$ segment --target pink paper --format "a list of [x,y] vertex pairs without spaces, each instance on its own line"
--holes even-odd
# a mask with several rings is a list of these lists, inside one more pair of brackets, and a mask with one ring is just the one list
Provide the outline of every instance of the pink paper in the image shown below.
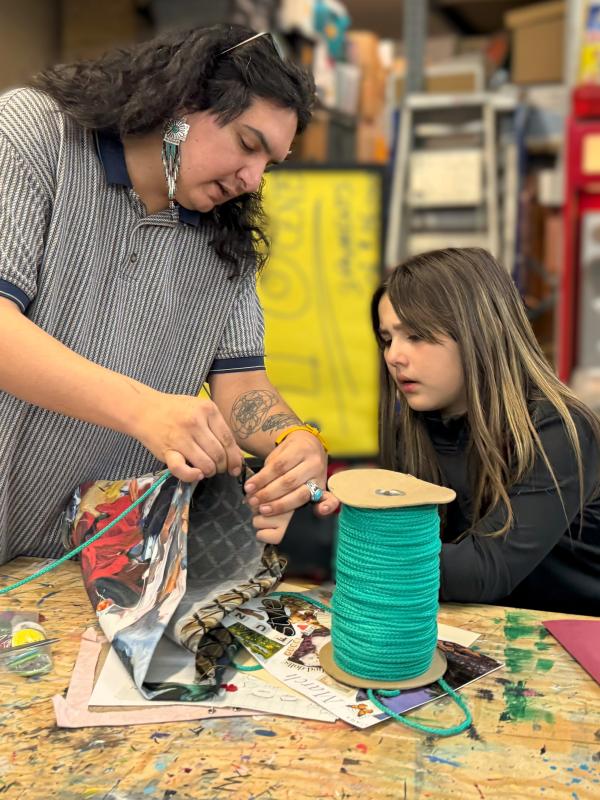
[[92,692],[96,665],[103,645],[106,639],[92,628],[88,628],[82,636],[80,648],[66,696],[56,695],[52,698],[57,726],[71,728],[98,726],[115,726],[180,721],[232,716],[247,716],[256,713],[248,710],[216,709],[211,707],[185,706],[178,705],[104,712],[96,712],[88,710],[88,703]]
[[600,620],[559,619],[559,620],[546,621],[542,622],[548,630],[582,667],[600,684]]

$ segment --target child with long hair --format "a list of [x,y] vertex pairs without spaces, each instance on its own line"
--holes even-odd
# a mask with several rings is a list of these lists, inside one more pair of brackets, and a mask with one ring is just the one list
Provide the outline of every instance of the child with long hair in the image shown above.
[[432,251],[418,255],[398,266],[374,293],[371,316],[383,363],[379,421],[382,466],[455,489],[456,499],[442,511],[441,601],[489,603],[600,616],[600,423],[594,414],[554,374],[533,334],[519,293],[506,270],[484,249],[469,248]]

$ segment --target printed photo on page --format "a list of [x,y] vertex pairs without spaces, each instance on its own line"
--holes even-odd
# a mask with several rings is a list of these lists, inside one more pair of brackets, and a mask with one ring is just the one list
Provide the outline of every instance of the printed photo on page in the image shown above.
[[[281,681],[345,721],[359,728],[367,728],[387,718],[369,701],[364,699],[364,692],[344,685],[331,678],[321,667],[318,655],[321,647],[330,641],[331,615],[294,594],[283,594],[251,599],[223,619],[222,623],[255,658],[264,668]],[[331,599],[331,591],[317,588],[304,593],[328,605]]]

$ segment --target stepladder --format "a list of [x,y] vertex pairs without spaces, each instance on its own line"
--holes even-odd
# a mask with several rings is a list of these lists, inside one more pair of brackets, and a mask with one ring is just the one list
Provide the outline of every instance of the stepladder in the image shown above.
[[450,247],[483,247],[500,259],[512,274],[515,263],[519,188],[519,127],[516,120],[517,101],[514,95],[497,92],[480,92],[468,94],[409,94],[402,105],[396,139],[384,261],[389,269],[410,256],[429,250]]

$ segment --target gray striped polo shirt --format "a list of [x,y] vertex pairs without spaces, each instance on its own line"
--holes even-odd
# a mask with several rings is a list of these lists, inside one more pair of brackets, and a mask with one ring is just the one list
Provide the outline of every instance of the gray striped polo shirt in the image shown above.
[[[263,321],[252,270],[246,277],[229,279],[229,269],[211,247],[211,225],[198,213],[181,208],[148,215],[132,190],[120,140],[86,130],[64,116],[50,97],[32,89],[17,89],[0,96],[0,295],[11,298],[33,322],[58,340],[91,361],[142,382],[162,392],[196,395],[209,372],[263,368]],[[74,488],[83,481],[134,477],[161,467],[138,441],[114,431],[43,410],[0,391],[0,562],[22,554],[44,557],[60,555],[59,517]]]

